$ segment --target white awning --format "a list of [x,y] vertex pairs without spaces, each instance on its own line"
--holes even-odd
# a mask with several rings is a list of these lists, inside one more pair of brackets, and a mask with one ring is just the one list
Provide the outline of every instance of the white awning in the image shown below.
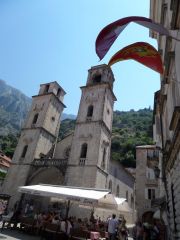
[[110,194],[109,190],[99,190],[87,188],[83,188],[64,186],[44,185],[30,185],[32,186],[27,186],[19,187],[19,192],[29,194],[42,196],[59,198],[60,199],[68,200],[77,202],[81,204],[87,204],[95,206],[98,205],[105,205],[103,204],[112,205],[113,207],[117,207],[117,203],[113,195],[111,194]]
[[59,197],[63,199],[71,200],[79,202],[79,201],[87,199],[96,201],[101,198],[108,194],[110,192],[107,190],[99,190],[74,187],[50,185],[46,185],[42,184],[44,185],[35,185],[19,187],[19,192],[35,195],[51,197]]
[[126,201],[122,202],[122,203],[118,205],[118,211],[123,212],[132,212],[133,211],[132,208],[131,209],[127,201]]
[[126,198],[123,198],[115,197],[116,203],[117,201],[118,206],[122,204],[122,203],[126,201]]

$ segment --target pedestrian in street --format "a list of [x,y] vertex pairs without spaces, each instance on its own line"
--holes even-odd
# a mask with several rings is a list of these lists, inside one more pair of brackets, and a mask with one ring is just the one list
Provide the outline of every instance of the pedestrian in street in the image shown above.
[[128,238],[128,230],[126,224],[126,220],[124,219],[121,220],[123,221],[119,224],[117,233],[118,237],[119,240],[127,240]]
[[151,230],[152,226],[147,222],[146,222],[144,223],[143,224],[143,240],[151,240]]
[[135,225],[132,230],[132,236],[134,240],[143,240],[143,226],[141,222],[142,221],[137,221]]
[[118,221],[116,218],[116,215],[114,214],[112,214],[112,216],[108,221],[108,232],[109,240],[115,240],[116,234],[117,233]]
[[137,221],[135,226],[134,226],[132,230],[133,238],[135,240],[143,240],[143,227],[141,222],[139,221]]
[[157,226],[156,222],[154,219],[154,223],[151,229],[150,234],[151,235],[150,239],[153,240],[158,240],[159,238],[159,230]]

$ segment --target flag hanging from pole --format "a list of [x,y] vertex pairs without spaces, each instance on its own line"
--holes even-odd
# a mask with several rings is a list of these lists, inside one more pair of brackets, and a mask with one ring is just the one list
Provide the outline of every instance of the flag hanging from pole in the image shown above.
[[156,23],[151,20],[151,19],[143,17],[135,16],[130,16],[132,17],[128,17],[120,19],[108,25],[100,31],[100,32],[97,37],[95,45],[97,54],[100,59],[101,60],[102,60],[114,42],[120,34],[126,27],[129,23],[133,22],[139,24],[152,30],[162,35],[170,36],[173,38],[174,38],[168,30],[161,24]]
[[112,56],[108,64],[110,66],[117,62],[125,60],[129,60],[131,59],[137,61],[146,66],[161,74],[163,74],[163,66],[160,54],[159,53],[154,47],[149,44],[145,42],[136,42],[136,43],[129,45],[125,47]]

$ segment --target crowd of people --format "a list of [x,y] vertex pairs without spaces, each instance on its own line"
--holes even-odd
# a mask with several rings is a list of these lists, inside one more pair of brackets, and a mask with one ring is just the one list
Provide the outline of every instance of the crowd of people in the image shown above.
[[115,214],[112,215],[112,217],[108,217],[106,221],[102,221],[100,217],[94,218],[93,213],[90,218],[85,218],[83,219],[74,217],[64,218],[58,213],[52,212],[48,212],[46,213],[39,213],[34,215],[34,219],[36,220],[37,227],[40,229],[45,225],[48,223],[57,224],[60,226],[60,230],[65,233],[69,236],[70,235],[72,230],[76,229],[87,231],[104,232],[108,232],[108,236],[109,240],[113,240],[117,239],[120,240],[124,240],[128,239],[128,230],[126,226],[126,219],[122,218],[117,219]]
[[127,227],[126,228],[126,223],[125,219],[116,219],[116,215],[114,213],[111,218],[108,221],[108,230],[109,240],[126,240],[128,239],[128,235],[131,235],[133,239],[134,240],[165,240],[166,238],[166,231],[165,227],[161,222],[160,220],[156,219],[155,218],[152,224],[151,222],[151,224],[147,222],[143,223],[141,221],[137,221],[135,225],[132,229],[131,234],[129,234],[129,231]]
[[66,218],[62,216],[59,212],[40,212],[34,213],[33,208],[29,206],[29,210],[24,214],[28,217],[33,217],[36,223],[36,228],[40,230],[48,223],[56,224],[60,226],[60,231],[66,233],[69,237],[72,231],[73,230],[88,231],[103,232],[107,232],[109,240],[113,240],[117,239],[120,240],[124,240],[128,239],[128,230],[126,226],[126,220],[122,217],[117,219],[115,214],[112,214],[114,215],[108,217],[106,221],[101,220],[101,218],[97,216],[95,219],[93,211],[89,219],[87,218],[77,218],[73,216]]
[[128,230],[126,226],[126,220],[123,218],[116,219],[116,215],[114,213],[111,218],[108,219],[107,223],[107,227],[109,240],[116,240],[114,239],[123,240],[127,240],[128,238]]
[[96,215],[96,219],[94,216],[94,212],[92,211],[90,218],[78,218],[74,216],[66,217],[65,217],[59,212],[54,212],[50,211],[44,212],[38,212],[34,213],[33,208],[34,207],[28,206],[28,210],[27,212],[25,208],[25,214],[23,215],[29,218],[33,218],[35,221],[35,227],[41,231],[41,229],[49,223],[60,225],[59,226],[60,231],[65,233],[69,236],[71,234],[72,230],[87,231],[103,232],[107,232],[110,224],[110,217],[105,221],[101,220],[101,218],[97,216]]
[[137,221],[135,225],[132,230],[133,239],[136,240],[165,240],[165,227],[164,229],[163,224],[161,224],[159,220],[154,219],[153,223],[150,224],[146,222],[144,223],[140,222],[142,221]]
[[[40,232],[48,223],[58,225],[60,231],[64,233],[68,236],[70,236],[73,230],[86,231],[103,232],[107,233],[105,237],[109,240],[127,240],[129,233],[128,229],[126,225],[126,220],[122,217],[116,218],[116,214],[112,214],[112,217],[109,216],[106,221],[101,220],[101,218],[97,216],[95,219],[93,210],[90,218],[77,218],[73,216],[69,217],[65,217],[59,212],[48,211],[46,212],[40,212],[34,211],[33,205],[26,205],[23,215],[19,209],[15,211],[13,216],[17,219],[21,216],[34,219],[35,224],[35,228]],[[135,225],[132,229],[131,235],[134,240],[163,240],[166,238],[162,234],[166,232],[162,229],[162,225],[155,220],[153,224],[145,223],[140,222],[142,221],[137,221]]]

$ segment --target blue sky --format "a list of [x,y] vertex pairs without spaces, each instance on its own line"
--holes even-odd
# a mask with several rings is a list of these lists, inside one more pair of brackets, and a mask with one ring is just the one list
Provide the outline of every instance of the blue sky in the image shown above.
[[[67,113],[77,114],[81,94],[80,87],[86,85],[87,75],[87,70],[92,66],[105,63],[107,64],[112,55],[126,45],[139,41],[145,41],[157,47],[156,41],[150,38],[148,29],[133,23],[128,26],[118,38],[104,59],[100,63],[95,51],[95,40],[100,30],[108,24],[120,18],[133,15],[149,17],[149,0],[139,0],[135,1],[129,0],[124,1],[114,0],[13,0],[0,0],[0,78],[6,81],[6,83],[20,90],[25,94],[30,97],[38,92],[40,84],[56,80],[64,89],[68,93],[65,97],[64,102],[67,107],[64,112]],[[117,100],[114,110],[125,110],[136,109],[153,106],[153,100],[154,92],[159,89],[159,74],[148,68],[134,61],[129,60],[118,63],[112,66],[115,78],[114,90]]]

